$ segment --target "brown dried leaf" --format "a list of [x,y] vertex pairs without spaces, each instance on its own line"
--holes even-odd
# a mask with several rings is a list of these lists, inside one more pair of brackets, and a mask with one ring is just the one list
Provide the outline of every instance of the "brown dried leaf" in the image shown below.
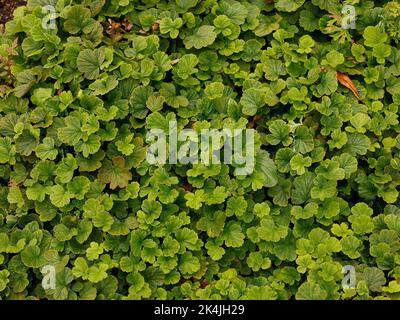
[[263,117],[259,115],[255,115],[251,121],[247,124],[247,128],[254,128],[256,126],[257,122],[258,121]]
[[173,65],[177,64],[180,60],[179,58],[177,59],[175,59],[171,61],[171,65]]
[[133,24],[127,20],[125,18],[121,23],[124,28],[124,31],[128,31],[132,30],[133,26]]
[[109,27],[108,25],[107,31],[106,31],[108,35],[112,36],[113,35],[119,30],[121,26],[120,23],[118,23],[112,20],[113,19],[108,19]]
[[128,186],[129,182],[132,178],[132,174],[129,168],[126,167],[125,160],[122,156],[116,156],[112,158],[112,161],[108,160],[104,161],[103,165],[98,173],[98,180],[105,184],[110,184],[110,189],[115,190],[117,187],[124,188]]
[[210,283],[206,280],[205,279],[202,283],[201,281],[200,288],[202,289],[206,288],[209,284]]
[[159,28],[160,22],[162,21],[158,20],[152,25],[152,29],[154,32],[158,30]]
[[352,81],[348,76],[348,75],[338,72],[337,73],[337,79],[339,83],[347,88],[352,91],[352,92],[358,100],[359,98],[360,100],[360,96],[358,91],[356,87]]

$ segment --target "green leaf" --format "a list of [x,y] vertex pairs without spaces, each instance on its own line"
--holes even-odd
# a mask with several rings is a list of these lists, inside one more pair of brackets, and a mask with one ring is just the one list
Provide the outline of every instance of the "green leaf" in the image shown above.
[[16,187],[10,187],[9,190],[7,197],[8,202],[11,204],[18,204],[16,205],[20,208],[24,206],[25,202],[21,191],[20,188]]
[[82,130],[82,122],[80,118],[72,115],[65,118],[65,126],[61,128],[58,129],[58,138],[63,142],[70,145],[76,145],[84,136],[84,134]]
[[251,88],[244,91],[242,98],[241,97],[240,102],[243,106],[242,110],[245,115],[249,115],[251,116],[256,114],[258,110],[266,104],[265,101],[265,94],[259,89],[253,88]]
[[306,172],[306,168],[311,166],[312,163],[312,159],[309,157],[304,157],[300,154],[296,154],[290,161],[290,168],[295,171],[298,175],[302,175]]
[[312,282],[304,282],[299,288],[296,294],[296,299],[299,300],[325,300],[327,297],[327,292],[323,289],[316,283]]
[[83,73],[86,78],[91,80],[95,79],[99,77],[100,70],[102,65],[105,60],[105,52],[104,48],[94,49],[95,50],[88,49],[82,50],[79,54],[77,58],[77,62],[78,70]]
[[35,245],[28,245],[21,253],[21,259],[24,265],[31,268],[39,268],[45,264],[45,261],[39,247]]
[[376,58],[378,63],[383,64],[385,63],[387,57],[388,58],[391,54],[391,46],[386,44],[381,43],[375,46],[374,46],[372,54]]
[[306,153],[312,151],[314,148],[314,144],[313,137],[308,128],[304,126],[298,126],[296,130],[293,139],[293,147],[295,151],[302,153]]
[[279,119],[274,121],[270,124],[268,128],[271,133],[266,136],[267,141],[271,144],[273,145],[277,145],[281,143],[285,146],[286,146],[290,145],[293,139],[290,136],[290,129],[288,125],[284,121]]
[[74,265],[73,269],[72,267],[72,272],[74,276],[78,278],[82,277],[83,279],[87,279],[88,277],[89,272],[89,268],[87,263],[85,259],[81,257],[79,257],[75,260]]
[[48,159],[50,160],[54,160],[57,156],[58,152],[55,148],[55,144],[54,139],[50,137],[47,137],[43,139],[43,143],[38,145],[35,150],[36,155],[41,159],[44,160]]
[[[296,51],[300,53],[311,53],[315,45],[315,41],[313,40],[311,36],[307,35],[303,35],[299,40],[299,47]],[[304,11],[300,12],[303,13]]]
[[361,252],[362,246],[362,241],[357,238],[353,236],[349,236],[341,240],[341,244],[343,253],[347,255],[349,258],[354,259],[359,258],[361,255],[360,250]]
[[[89,89],[91,89],[92,90],[94,95],[104,95],[113,90],[117,87],[119,82],[118,81],[116,76],[110,76],[106,75],[89,85]],[[109,108],[112,109],[112,108],[113,107]]]
[[63,183],[67,183],[73,178],[74,172],[78,167],[76,159],[69,152],[66,157],[62,159],[62,160],[58,165],[56,170],[55,171],[56,174],[58,179]]
[[179,269],[183,275],[191,275],[197,272],[200,268],[200,263],[197,257],[193,256],[191,252],[185,252],[180,256],[179,263]]
[[244,5],[237,1],[228,1],[224,0],[226,1],[221,1],[220,9],[219,9],[221,13],[225,15],[235,24],[240,25],[244,24],[246,18],[248,14],[248,11]]
[[77,235],[77,231],[75,228],[69,229],[66,225],[62,224],[59,224],[54,227],[54,235],[57,240],[62,241],[67,241],[71,240],[73,236]]
[[363,36],[365,40],[364,44],[370,47],[374,47],[385,42],[387,42],[386,41],[388,37],[386,33],[382,32],[378,26],[367,26],[364,31]]
[[228,194],[225,189],[225,187],[219,186],[220,187],[216,187],[211,193],[207,193],[205,196],[205,203],[209,204],[207,205],[219,204],[224,202],[228,195]]
[[225,253],[225,250],[219,246],[215,244],[211,241],[208,241],[206,244],[207,252],[210,257],[215,261],[217,261],[221,259]]
[[271,216],[269,216],[264,218],[260,220],[260,225],[257,229],[257,233],[260,238],[260,239],[268,241],[277,242],[282,239],[285,238],[288,233],[288,227],[285,225],[280,225],[282,224],[276,222]]
[[336,181],[334,180],[329,180],[321,176],[317,176],[314,180],[314,185],[311,189],[311,195],[313,199],[318,199],[322,200],[335,196],[337,192],[336,187]]
[[196,67],[199,61],[195,54],[187,54],[183,56],[182,56],[179,61],[176,68],[174,69],[179,77],[183,79],[187,79],[192,74],[197,72],[198,70]]
[[106,264],[102,263],[101,263],[97,266],[94,265],[89,268],[89,273],[88,280],[93,283],[97,283],[107,278],[108,275],[106,271],[107,271],[108,268]]
[[177,18],[173,20],[171,18],[168,17],[164,18],[160,21],[160,30],[161,34],[165,34],[169,33],[169,36],[173,39],[177,38],[179,34],[179,30],[182,26],[183,25],[183,21],[181,18]]
[[182,11],[180,12],[184,12],[191,11],[188,9],[195,7],[197,5],[198,1],[199,0],[175,0],[177,7]]
[[248,265],[252,270],[256,272],[262,269],[264,270],[270,268],[271,264],[271,260],[268,258],[264,258],[261,252],[251,252],[246,260]]
[[101,146],[100,137],[96,135],[90,135],[86,141],[80,141],[76,144],[75,149],[77,151],[82,153],[84,157],[88,157],[92,154],[96,154],[99,150]]
[[252,177],[257,177],[259,180],[262,186],[267,187],[271,187],[275,186],[278,182],[278,178],[277,169],[275,164],[272,159],[270,159],[268,152],[262,150],[257,153],[256,158],[256,162],[254,170]]
[[348,139],[346,144],[345,145],[342,150],[352,156],[361,155],[365,155],[370,147],[371,143],[370,139],[366,136],[358,133],[348,134]]
[[182,228],[184,229],[179,230],[175,233],[175,237],[176,239],[179,243],[181,248],[186,248],[190,250],[194,250],[196,248],[196,244],[198,239],[197,233],[192,230],[187,228]]
[[110,230],[111,227],[114,222],[114,220],[112,216],[107,212],[103,211],[100,211],[95,214],[92,221],[94,226],[103,230],[103,231],[107,231]]
[[186,204],[188,207],[196,210],[201,208],[202,204],[205,200],[204,194],[204,190],[196,190],[196,192],[194,193],[188,193],[185,195],[186,203]]
[[29,128],[31,129],[23,129],[22,131],[15,140],[16,146],[16,152],[21,154],[25,156],[29,156],[34,150],[38,144],[39,138],[38,133],[36,130]]
[[1,270],[0,273],[0,292],[2,292],[5,288],[6,290],[7,284],[8,284],[10,280],[9,281],[10,272],[6,270]]
[[97,260],[104,250],[103,248],[103,244],[99,244],[95,242],[91,242],[90,245],[90,247],[86,249],[86,255],[89,261]]
[[81,31],[85,33],[89,33],[93,27],[93,21],[91,18],[91,11],[87,8],[81,5],[74,5],[69,8],[65,15],[66,21],[64,22],[64,26],[65,30],[71,34],[76,34]]
[[29,200],[36,200],[40,202],[44,201],[46,194],[46,188],[42,185],[40,183],[36,183],[26,189],[26,195]]
[[65,190],[62,186],[58,185],[55,185],[50,188],[50,197],[51,203],[55,206],[60,208],[65,206],[69,204],[71,199],[71,197],[70,193]]
[[14,164],[15,162],[15,155],[16,151],[15,147],[12,143],[12,142],[11,138],[7,137],[3,138],[0,138],[0,164],[6,164],[4,163]]
[[295,11],[299,8],[304,4],[305,0],[278,0],[275,5],[276,9],[280,11],[289,12]]
[[291,214],[298,219],[308,219],[312,217],[317,215],[318,211],[318,206],[315,202],[311,202],[304,206],[304,208],[303,208],[299,206],[293,206],[291,209]]
[[194,31],[194,33],[190,35],[185,37],[184,42],[185,47],[188,49],[194,48],[196,49],[200,49],[204,47],[210,46],[214,42],[216,38],[215,27],[213,26],[207,25],[203,25]]
[[67,185],[67,189],[71,196],[79,200],[85,199],[84,198],[85,194],[90,190],[90,181],[87,177],[83,176],[77,176],[72,179]]
[[380,292],[382,291],[382,287],[386,284],[386,280],[384,272],[378,268],[374,267],[368,267],[366,268],[365,268],[362,274],[362,277],[364,281],[365,281],[367,285],[369,290],[376,292]]
[[326,56],[326,60],[329,65],[334,68],[338,65],[342,64],[345,60],[343,54],[335,50],[328,52]]
[[336,72],[332,70],[331,70],[327,72],[322,72],[320,76],[320,81],[318,85],[316,85],[316,90],[315,94],[317,97],[321,97],[324,95],[330,95],[334,93],[337,90],[338,86],[338,82],[336,76]]
[[242,246],[245,237],[242,231],[240,224],[233,222],[229,222],[225,227],[222,234],[222,238],[223,238],[227,247],[232,247],[236,248]]
[[238,217],[242,216],[246,211],[248,205],[244,197],[240,196],[241,197],[231,197],[227,202],[226,214],[229,216],[235,215]]
[[223,83],[219,82],[212,82],[214,83],[207,84],[205,89],[205,93],[209,99],[217,99],[223,97],[224,87]]
[[325,10],[329,12],[334,12],[340,5],[339,0],[312,0],[312,4],[319,7],[320,9]]

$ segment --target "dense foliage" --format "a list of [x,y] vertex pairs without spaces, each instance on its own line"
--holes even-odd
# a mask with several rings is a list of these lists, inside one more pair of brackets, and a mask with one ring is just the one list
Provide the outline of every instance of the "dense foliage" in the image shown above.
[[[29,0],[27,6],[18,8],[0,39],[0,297],[6,299],[344,299],[399,298],[400,286],[400,215],[399,198],[400,142],[398,112],[400,101],[400,6],[397,1],[333,0],[235,0]],[[180,129],[256,128],[256,167],[250,176],[234,176],[235,164],[149,165],[146,159],[148,129],[167,129],[169,120],[176,120]],[[41,267],[56,266],[56,289],[43,290]],[[341,284],[345,264],[356,267],[356,287],[344,290]],[[343,28],[343,4],[355,6],[356,29]],[[53,17],[41,8],[47,4],[55,7]],[[55,29],[42,27],[55,17]]]

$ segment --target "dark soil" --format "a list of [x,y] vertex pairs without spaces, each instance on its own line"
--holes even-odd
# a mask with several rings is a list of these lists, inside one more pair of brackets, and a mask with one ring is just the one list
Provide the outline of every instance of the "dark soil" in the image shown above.
[[26,0],[0,0],[0,25],[5,23],[13,18],[13,12],[17,7],[22,6],[26,4]]

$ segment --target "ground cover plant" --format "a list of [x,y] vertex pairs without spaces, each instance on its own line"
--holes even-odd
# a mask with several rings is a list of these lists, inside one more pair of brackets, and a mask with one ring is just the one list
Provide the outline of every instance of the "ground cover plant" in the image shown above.
[[[400,101],[400,5],[397,1],[333,0],[170,0],[28,0],[27,5],[18,8],[0,36],[0,298],[4,299],[399,299],[400,287],[400,215],[399,198],[400,142],[398,112]],[[238,176],[233,173],[238,164],[149,164],[145,157],[150,144],[145,135],[152,129],[169,130],[168,122],[176,121],[179,129],[254,129],[255,166],[251,174]],[[41,285],[50,265],[56,272],[54,288]]]

